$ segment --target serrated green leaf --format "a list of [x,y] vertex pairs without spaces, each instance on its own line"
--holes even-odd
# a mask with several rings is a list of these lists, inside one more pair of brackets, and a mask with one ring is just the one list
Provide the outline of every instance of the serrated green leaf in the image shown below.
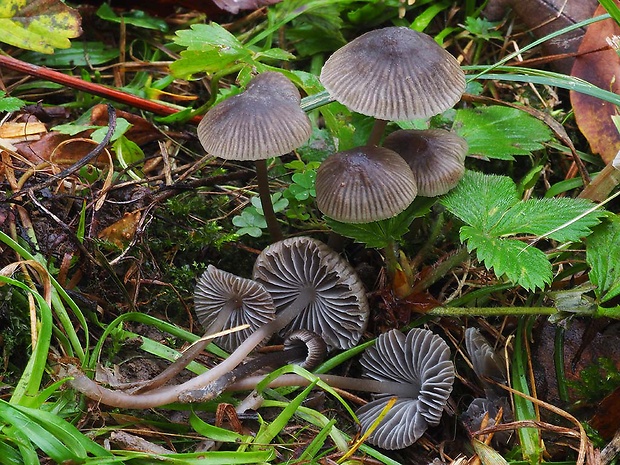
[[168,24],[162,19],[153,17],[140,10],[135,10],[125,13],[121,16],[118,16],[107,3],[103,3],[97,11],[96,13],[100,18],[111,22],[127,24],[146,29],[157,30],[164,32],[168,32]]
[[498,223],[492,229],[494,235],[498,236],[511,235],[522,233],[533,234],[550,238],[562,242],[577,241],[591,234],[592,228],[600,223],[600,217],[606,215],[604,211],[596,210],[575,221],[576,218],[585,213],[593,207],[593,203],[585,199],[559,198],[545,198],[541,199],[532,199],[515,204],[503,215]]
[[10,112],[17,111],[27,103],[22,100],[14,97],[7,97],[5,91],[0,91],[0,112]]
[[513,239],[503,239],[491,236],[469,226],[463,226],[460,232],[461,240],[467,242],[467,247],[470,252],[475,250],[478,258],[489,269],[493,269],[496,276],[500,277],[505,275],[508,280],[523,287],[528,290],[533,290],[543,287],[551,282],[553,276],[551,265],[544,253],[535,247],[529,247],[523,242]]
[[70,44],[69,38],[78,37],[81,33],[81,17],[75,9],[69,7],[59,0],[3,0],[0,4],[0,29],[2,33],[0,41],[21,48],[49,54],[53,53],[55,48],[68,48]]
[[595,293],[600,303],[604,303],[620,294],[620,217],[614,216],[597,228],[588,238],[586,244],[586,261],[591,268],[589,275],[591,283],[596,286]]
[[442,198],[441,202],[451,213],[459,218],[464,222],[482,231],[488,231],[496,224],[509,208],[519,202],[516,185],[511,179],[505,176],[489,175],[468,170],[456,187]]
[[193,24],[189,30],[176,31],[177,36],[174,40],[177,45],[188,47],[185,51],[181,52],[181,57],[170,65],[171,72],[177,77],[185,77],[202,72],[215,72],[238,60],[247,60],[253,54],[242,45],[234,35],[216,23],[209,24]]
[[425,215],[430,209],[435,202],[435,198],[418,197],[414,201],[407,209],[396,216],[388,219],[369,223],[342,223],[327,217],[325,219],[327,224],[334,232],[353,239],[357,242],[362,243],[369,248],[383,248],[394,242],[399,242],[404,234],[408,232],[411,222],[416,218]]
[[514,108],[498,106],[486,106],[470,109],[457,109],[453,128],[455,132],[466,139],[469,147],[469,154],[489,158],[512,160],[514,155],[528,155],[533,151],[543,149],[542,143],[552,140],[552,132],[545,124],[527,113]]

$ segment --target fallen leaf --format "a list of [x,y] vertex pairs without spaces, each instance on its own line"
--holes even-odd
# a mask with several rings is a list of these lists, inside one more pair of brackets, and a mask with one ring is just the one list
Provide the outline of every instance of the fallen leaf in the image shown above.
[[3,33],[0,37],[0,41],[21,48],[49,54],[53,53],[55,48],[70,48],[70,43],[69,39],[77,37],[82,34],[80,14],[74,9],[69,7],[59,0],[3,0],[0,4],[0,29]]
[[125,248],[129,242],[133,239],[142,213],[138,210],[137,211],[125,213],[122,218],[101,231],[98,236],[100,239],[104,239],[114,244],[121,249]]
[[[153,125],[141,116],[121,110],[116,110],[117,118],[123,118],[129,122],[132,126],[124,135],[130,140],[140,146],[149,142],[160,139],[164,137],[161,132],[156,129]],[[93,107],[90,124],[98,126],[107,126],[108,122],[108,112],[106,104],[99,104]]]
[[[573,66],[571,75],[587,81],[599,87],[620,94],[620,83],[615,76],[620,76],[620,58],[614,49],[607,48],[606,36],[620,35],[620,28],[613,19],[607,19],[590,25],[579,48],[579,54],[576,58]],[[571,91],[570,98],[578,127],[589,142],[592,152],[601,156],[607,164],[613,159],[620,148],[620,135],[610,116],[617,114],[615,105],[593,97]],[[604,8],[600,7],[596,10],[595,15],[605,14]]]

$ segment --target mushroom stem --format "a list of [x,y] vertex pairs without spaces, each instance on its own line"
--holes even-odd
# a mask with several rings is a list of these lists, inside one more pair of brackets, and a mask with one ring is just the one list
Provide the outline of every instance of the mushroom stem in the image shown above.
[[258,185],[259,196],[270,236],[274,243],[283,239],[283,236],[275,214],[270,194],[267,169],[267,161],[263,159],[264,160],[256,160],[255,163]]
[[380,142],[383,135],[388,122],[387,120],[379,119],[375,119],[367,144],[367,145],[372,146],[377,146]]
[[[412,391],[411,384],[392,381],[378,380],[362,378],[354,378],[335,375],[321,374],[316,376],[320,379],[332,387],[341,389],[390,395],[394,395],[400,397],[417,397],[419,393]],[[307,378],[293,374],[287,374],[279,377],[269,383],[268,387],[272,388],[292,386],[308,386],[313,381]],[[234,391],[253,390],[266,376],[251,376],[238,381],[230,385],[226,390],[229,391]]]
[[226,322],[229,312],[233,309],[235,305],[231,303],[227,303],[222,309],[214,322],[210,327],[208,332],[182,352],[181,356],[170,365],[163,371],[153,378],[142,382],[132,383],[128,386],[127,392],[134,394],[151,390],[163,385],[177,375],[191,363],[207,346],[215,338],[211,334],[220,332],[223,328]]
[[251,360],[240,365],[211,383],[198,390],[188,391],[180,396],[179,400],[183,402],[204,402],[214,399],[225,391],[229,386],[259,370],[267,368],[273,368],[291,363],[296,363],[309,370],[314,369],[323,359],[327,350],[325,342],[315,333],[304,330],[298,330],[290,334],[284,344],[284,350],[260,355]]
[[307,288],[302,290],[293,302],[279,314],[275,319],[259,328],[246,339],[228,358],[207,372],[197,376],[179,385],[166,386],[140,394],[132,394],[116,391],[102,387],[87,377],[74,366],[69,366],[66,374],[74,378],[69,382],[73,388],[94,400],[113,407],[140,409],[153,408],[179,401],[179,396],[184,392],[200,389],[236,368],[256,346],[292,321],[296,315],[311,303],[315,297],[315,289]]

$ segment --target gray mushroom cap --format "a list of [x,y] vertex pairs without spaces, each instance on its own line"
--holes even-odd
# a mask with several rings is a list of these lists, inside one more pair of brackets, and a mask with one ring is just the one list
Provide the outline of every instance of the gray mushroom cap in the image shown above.
[[[371,443],[386,449],[399,449],[411,445],[421,437],[428,427],[438,424],[454,383],[454,366],[450,359],[450,350],[446,343],[438,336],[427,330],[417,328],[412,330],[406,335],[397,330],[392,330],[379,336],[375,345],[365,351],[361,361],[367,376],[380,381],[395,381],[411,386],[411,396],[399,398],[367,440]],[[389,393],[376,395],[374,400],[359,409],[357,413],[363,432],[370,427],[392,397]]]
[[505,396],[505,391],[489,382],[483,378],[488,378],[503,384],[507,383],[506,369],[502,359],[477,328],[471,327],[465,331],[465,338],[466,350],[471,360],[474,371],[483,384],[488,396],[494,392],[498,395]]
[[468,148],[466,140],[454,133],[441,129],[430,129],[426,130],[398,130],[386,137],[383,146],[396,152],[402,156],[412,170],[418,189],[418,195],[429,197],[435,197],[446,193],[457,185],[466,170],[464,164]]
[[227,351],[231,352],[257,328],[274,319],[276,310],[271,296],[261,283],[243,278],[209,265],[206,270],[197,281],[194,294],[195,312],[200,322],[207,332],[216,332],[245,324],[250,324],[248,328],[215,339],[215,343]]
[[208,111],[198,125],[198,137],[204,149],[214,156],[230,160],[259,160],[282,155],[294,150],[308,140],[312,131],[310,121],[300,106],[300,93],[290,80],[280,73],[272,72],[265,72],[255,77],[248,85],[243,93],[230,97]]
[[311,292],[314,297],[311,303],[293,319],[283,332],[299,329],[305,329],[315,332],[323,338],[329,349],[346,349],[354,346],[359,341],[368,322],[369,307],[364,288],[359,278],[351,266],[337,253],[320,241],[307,237],[294,237],[277,242],[264,249],[255,262],[253,278],[264,285],[272,297],[278,312],[287,307],[303,292]]
[[326,215],[338,221],[349,223],[367,223],[393,217],[407,208],[415,198],[417,189],[413,173],[403,158],[396,153],[383,147],[365,146],[332,154],[322,162],[317,172],[315,183],[317,207]]
[[390,27],[367,32],[336,51],[326,62],[320,74],[320,80],[333,98],[356,112],[386,120],[397,121],[428,117],[441,113],[455,105],[460,99],[465,89],[465,76],[456,59],[435,42],[430,36],[405,27]]

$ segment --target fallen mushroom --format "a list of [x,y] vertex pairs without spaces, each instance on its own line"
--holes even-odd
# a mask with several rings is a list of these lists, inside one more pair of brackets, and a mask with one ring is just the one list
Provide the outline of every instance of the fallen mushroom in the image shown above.
[[253,332],[259,327],[274,319],[276,310],[271,296],[264,286],[255,281],[243,278],[219,269],[210,264],[197,282],[194,293],[194,300],[195,312],[206,333],[212,333],[242,325],[249,325],[246,329],[217,338],[214,342],[228,352],[232,352]]
[[333,98],[352,110],[378,119],[367,145],[377,145],[387,121],[399,121],[430,117],[451,108],[459,101],[465,89],[465,76],[457,60],[440,46],[429,36],[406,27],[389,27],[365,33],[334,52],[325,63],[320,75],[320,81]]
[[288,153],[300,146],[310,137],[312,131],[309,119],[300,106],[300,95],[293,83],[281,73],[273,72],[264,72],[255,77],[247,86],[245,92],[229,98],[209,110],[198,125],[198,137],[204,149],[209,153],[217,157],[229,160],[255,161],[260,199],[270,234],[274,241],[280,240],[282,236],[274,211],[269,191],[266,159]]
[[332,154],[324,160],[317,171],[315,183],[317,207],[324,214],[338,221],[348,223],[367,223],[393,217],[407,208],[417,195],[417,186],[412,172],[405,160],[394,151],[382,147],[366,146]]
[[[368,439],[370,443],[386,449],[398,449],[406,447],[417,441],[429,426],[436,426],[440,420],[453,386],[455,374],[449,348],[441,338],[428,330],[415,328],[406,335],[398,330],[392,330],[379,336],[374,347],[367,348],[361,359],[367,378],[353,378],[322,374],[317,376],[331,386],[337,388],[375,393],[376,398],[356,411],[361,424],[362,431],[367,431],[382,412],[392,397],[397,397],[395,404],[390,408],[377,427],[373,430]],[[270,383],[268,387],[297,386],[309,385],[309,380],[297,375],[284,375]],[[230,385],[229,391],[248,390],[253,389],[264,377],[252,376]]]
[[465,139],[451,132],[441,129],[429,129],[427,130],[397,130],[386,137],[383,146],[398,153],[407,163],[412,170],[418,190],[418,195],[429,197],[435,197],[446,193],[458,184],[465,171],[465,162],[468,146]]
[[[283,289],[279,295],[274,295],[274,302],[281,302],[283,297],[289,303],[277,315],[275,319],[257,329],[225,360],[210,370],[180,385],[166,386],[141,394],[134,395],[105,388],[86,377],[77,367],[68,366],[65,374],[74,378],[70,382],[72,387],[90,398],[107,405],[125,408],[151,408],[175,402],[183,395],[184,401],[191,402],[192,398],[187,393],[198,390],[236,368],[263,341],[289,324],[296,318],[314,323],[320,321],[316,316],[320,309],[337,312],[338,317],[324,317],[326,322],[335,327],[318,329],[317,333],[334,336],[331,341],[327,340],[327,344],[337,348],[339,344],[356,344],[344,341],[345,333],[350,330],[353,342],[361,336],[368,319],[368,304],[363,286],[354,271],[346,261],[335,252],[319,241],[305,237],[295,237],[273,244],[264,250],[256,261],[261,261],[263,256],[265,276],[273,276],[274,280],[285,280],[274,272],[274,268],[280,268],[280,272],[298,282],[298,289]],[[302,272],[302,278],[294,277],[296,272]],[[300,317],[305,311],[308,317]],[[323,302],[331,302],[326,307]],[[343,319],[348,314],[352,316]]]

